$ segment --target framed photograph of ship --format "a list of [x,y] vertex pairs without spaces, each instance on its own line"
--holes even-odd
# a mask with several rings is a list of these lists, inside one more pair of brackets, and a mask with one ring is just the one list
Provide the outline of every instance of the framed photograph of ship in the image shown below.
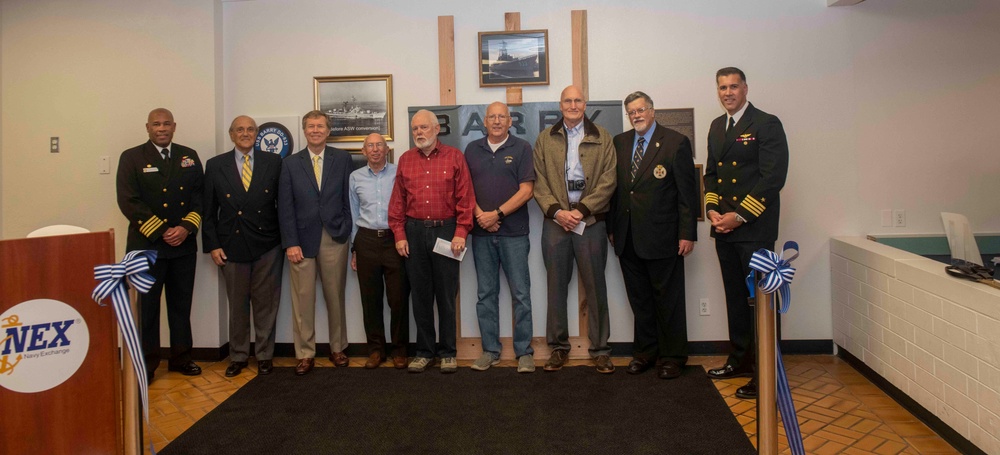
[[480,86],[541,85],[549,85],[549,70],[547,30],[527,30],[523,31],[479,32],[480,66]]
[[380,133],[387,142],[393,140],[392,75],[382,75],[314,77],[314,108],[325,113],[330,118],[331,130],[327,142],[346,142],[363,141],[365,137],[372,133]]

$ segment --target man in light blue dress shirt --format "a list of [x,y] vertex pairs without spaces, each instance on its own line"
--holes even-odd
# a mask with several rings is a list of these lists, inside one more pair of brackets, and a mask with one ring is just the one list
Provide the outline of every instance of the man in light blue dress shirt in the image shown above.
[[[410,290],[402,258],[395,249],[395,240],[388,224],[388,206],[396,175],[396,165],[387,161],[389,150],[381,134],[373,133],[364,140],[363,153],[368,160],[367,165],[352,172],[349,181],[349,192],[352,216],[355,221],[351,236],[351,268],[357,271],[363,310],[363,317],[369,353],[365,368],[374,369],[386,360],[388,347],[395,368],[404,369],[407,365],[407,345],[409,336],[408,305]],[[383,293],[387,298],[390,310],[390,345],[386,341],[383,312]]]

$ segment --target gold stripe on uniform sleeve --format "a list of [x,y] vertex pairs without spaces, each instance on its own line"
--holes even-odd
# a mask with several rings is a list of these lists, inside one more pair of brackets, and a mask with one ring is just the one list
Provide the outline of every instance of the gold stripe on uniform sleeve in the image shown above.
[[139,229],[140,233],[147,237],[149,237],[159,229],[163,225],[163,221],[154,215],[152,216],[141,225]]
[[705,196],[705,203],[707,204],[711,204],[718,205],[719,203],[719,198],[718,194],[710,192],[707,192]]
[[759,217],[766,207],[754,198],[748,195],[741,203],[742,208],[743,207],[753,214],[754,216]]
[[194,212],[190,212],[182,219],[196,225],[194,226],[200,228],[201,217],[198,213]]

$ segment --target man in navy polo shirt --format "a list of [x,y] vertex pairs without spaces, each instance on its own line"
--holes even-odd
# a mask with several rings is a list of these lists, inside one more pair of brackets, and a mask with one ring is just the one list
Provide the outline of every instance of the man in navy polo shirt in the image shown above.
[[483,354],[472,364],[471,369],[482,371],[499,362],[501,347],[499,336],[499,270],[502,265],[512,299],[514,323],[513,342],[519,373],[532,373],[535,368],[531,343],[533,329],[530,296],[530,275],[527,261],[529,249],[529,216],[525,203],[531,198],[535,178],[531,144],[508,133],[512,121],[508,107],[504,103],[495,102],[487,107],[486,120],[487,136],[472,142],[466,147],[465,154],[476,196],[475,221],[472,233],[472,249],[477,273],[478,289],[477,313],[482,339]]

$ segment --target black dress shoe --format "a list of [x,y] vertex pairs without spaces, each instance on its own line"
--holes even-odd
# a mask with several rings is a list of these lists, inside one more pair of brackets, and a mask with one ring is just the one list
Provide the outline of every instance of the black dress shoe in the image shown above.
[[184,375],[193,376],[200,375],[202,371],[201,368],[192,361],[188,361],[188,362],[182,365],[172,365],[168,366],[168,371],[175,372],[179,372]]
[[241,371],[248,366],[248,362],[244,361],[240,362],[232,361],[229,365],[225,372],[225,377],[234,377],[240,374]]
[[681,376],[682,372],[682,367],[678,363],[671,361],[666,361],[659,367],[658,376],[661,379],[673,379]]
[[626,370],[627,374],[639,374],[645,371],[651,367],[652,362],[637,358],[633,358],[629,363]]
[[265,375],[270,374],[273,370],[273,364],[272,360],[268,359],[269,360],[262,360],[258,361],[258,375]]
[[756,381],[756,378],[752,378],[747,384],[737,389],[735,396],[742,399],[757,399],[758,395],[758,389]]
[[709,377],[713,379],[724,379],[740,377],[751,377],[753,373],[752,367],[748,366],[733,367],[732,365],[728,363],[722,367],[708,370],[706,374]]

